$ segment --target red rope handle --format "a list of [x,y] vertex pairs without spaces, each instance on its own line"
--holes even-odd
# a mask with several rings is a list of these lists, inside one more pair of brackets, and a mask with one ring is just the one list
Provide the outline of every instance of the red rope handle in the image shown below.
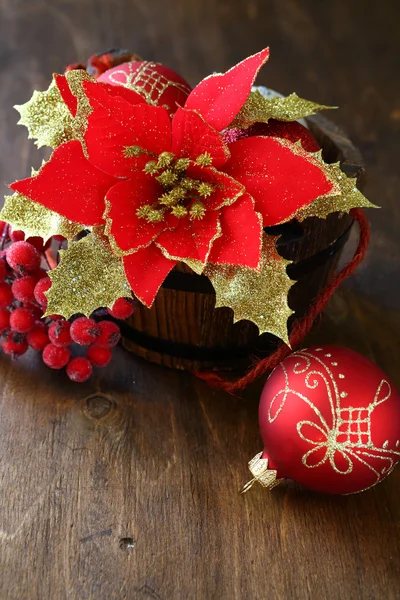
[[334,277],[312,304],[307,314],[302,318],[296,321],[289,337],[291,349],[283,342],[272,355],[260,360],[242,377],[234,381],[230,381],[214,372],[195,372],[196,376],[205,381],[212,387],[232,393],[243,389],[267,372],[273,369],[299,345],[310,331],[316,319],[325,308],[332,295],[342,282],[353,273],[364,259],[370,239],[370,228],[367,218],[361,209],[353,209],[349,212],[359,225],[360,233],[358,246],[353,257]]

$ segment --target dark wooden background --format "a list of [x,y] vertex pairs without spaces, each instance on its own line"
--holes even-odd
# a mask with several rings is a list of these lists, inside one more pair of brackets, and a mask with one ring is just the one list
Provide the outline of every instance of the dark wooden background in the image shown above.
[[[236,491],[248,479],[247,462],[261,447],[257,424],[258,386],[240,399],[212,391],[189,375],[152,366],[119,350],[112,365],[83,386],[70,383],[65,375],[47,370],[36,356],[28,354],[15,364],[0,354],[0,599],[182,599],[263,599],[267,598],[392,599],[400,597],[400,502],[400,469],[379,486],[359,496],[331,497],[307,493],[290,484],[266,494],[260,487],[241,497]],[[398,1],[338,0],[334,2],[281,0],[0,0],[0,184],[28,175],[31,165],[38,167],[42,156],[26,138],[26,130],[16,126],[17,114],[11,106],[27,101],[34,89],[46,89],[52,71],[61,71],[68,62],[83,61],[92,53],[115,45],[132,49],[148,59],[162,60],[194,83],[213,70],[223,70],[266,45],[271,45],[271,58],[258,81],[284,93],[294,92],[322,103],[341,105],[332,118],[345,127],[364,155],[368,171],[367,196],[383,210],[370,212],[373,237],[367,261],[335,296],[309,343],[338,343],[357,349],[376,361],[400,387],[399,212],[400,42]]]

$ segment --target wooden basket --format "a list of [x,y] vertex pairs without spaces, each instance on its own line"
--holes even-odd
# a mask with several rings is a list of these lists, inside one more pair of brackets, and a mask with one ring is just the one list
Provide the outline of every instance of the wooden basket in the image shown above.
[[[139,303],[133,315],[123,327],[123,344],[126,349],[150,361],[169,367],[193,370],[229,370],[249,366],[251,356],[266,356],[274,350],[279,342],[274,336],[268,334],[258,335],[258,328],[248,320],[233,324],[232,310],[228,308],[214,309],[216,295],[207,277],[197,275],[184,264],[180,264],[168,275],[150,310]],[[348,237],[353,222],[349,214],[333,213],[326,220],[308,219],[302,224],[290,223],[267,230],[274,234],[281,233],[278,243],[279,254],[294,262],[288,268],[289,276],[296,280],[289,294],[289,304],[299,317],[306,312],[310,304],[334,274],[341,251]],[[319,115],[307,119],[309,127],[322,148],[325,162],[339,162],[347,175],[357,178],[359,184],[363,171],[361,157],[358,151],[339,128],[323,116]]]

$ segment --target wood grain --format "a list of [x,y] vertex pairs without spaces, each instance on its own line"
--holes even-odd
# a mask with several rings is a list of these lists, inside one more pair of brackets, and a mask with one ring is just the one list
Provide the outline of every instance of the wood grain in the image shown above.
[[[289,483],[269,494],[258,488],[242,497],[236,491],[248,479],[247,462],[261,447],[257,424],[257,403],[261,382],[239,399],[215,392],[185,373],[154,366],[119,349],[112,364],[83,386],[70,383],[62,373],[49,372],[35,355],[28,354],[15,364],[0,354],[0,598],[5,600],[80,599],[319,599],[395,599],[399,597],[400,519],[399,491],[400,469],[378,487],[358,496],[326,497],[306,492]],[[50,73],[106,47],[124,46],[147,58],[158,59],[183,73],[193,83],[215,69],[222,70],[270,43],[272,56],[259,79],[261,84],[342,108],[332,118],[345,127],[363,154],[367,167],[366,195],[383,209],[370,212],[373,238],[366,262],[335,296],[308,343],[339,343],[360,351],[377,362],[400,387],[400,292],[398,250],[400,172],[398,166],[400,115],[398,1],[382,0],[378,5],[355,0],[337,3],[285,0],[0,0],[0,178],[3,183],[29,174],[31,166],[39,167],[42,156],[26,138],[25,129],[16,127],[17,116],[11,106],[26,101],[34,88],[46,89]]]

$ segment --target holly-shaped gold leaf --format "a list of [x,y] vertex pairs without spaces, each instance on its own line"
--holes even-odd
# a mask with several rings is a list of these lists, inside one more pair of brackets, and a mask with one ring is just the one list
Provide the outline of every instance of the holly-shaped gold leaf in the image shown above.
[[61,144],[74,138],[74,120],[63,100],[53,79],[47,91],[35,91],[29,101],[22,105],[17,105],[14,107],[20,114],[20,119],[18,123],[27,127],[30,139],[36,139],[35,143],[37,147],[48,146],[55,148]]
[[[300,222],[310,217],[326,218],[330,213],[337,212],[348,212],[353,208],[379,208],[369,201],[360,191],[357,187],[357,179],[348,177],[340,168],[340,163],[329,164],[323,163],[327,176],[334,184],[336,188],[340,190],[340,195],[321,196],[315,200],[310,204],[301,208],[289,218],[295,218]],[[322,163],[321,153],[317,153]]]
[[100,307],[111,307],[118,298],[131,296],[131,291],[125,275],[121,259],[115,257],[102,239],[96,235],[90,234],[81,240],[70,243],[67,250],[60,250],[61,262],[55,269],[48,273],[53,284],[47,293],[48,303],[46,315],[55,314],[62,315],[67,319],[74,314],[79,313],[89,316],[96,309]]
[[74,129],[74,139],[78,139],[82,143],[83,149],[86,155],[86,145],[84,141],[84,136],[87,126],[88,117],[93,110],[85,93],[83,85],[85,81],[97,82],[84,69],[77,69],[66,72],[66,77],[71,91],[77,100],[77,110],[73,125]]
[[0,220],[3,220],[10,224],[15,230],[20,230],[24,231],[26,237],[37,236],[42,237],[45,242],[53,235],[61,235],[68,239],[71,239],[84,229],[84,226],[69,220],[55,212],[19,193],[16,193],[10,196],[6,196],[4,206],[0,213]]
[[322,110],[337,108],[318,104],[314,102],[300,98],[297,94],[293,93],[286,97],[266,97],[258,90],[251,92],[246,102],[230,126],[245,129],[257,122],[268,123],[269,119],[275,119],[283,121],[294,121],[314,114]]
[[258,326],[260,334],[268,332],[288,343],[287,320],[293,312],[289,307],[287,301],[288,293],[294,282],[288,277],[286,270],[287,266],[290,262],[281,257],[276,250],[276,243],[277,237],[264,234],[261,267],[259,273],[247,268],[224,265],[209,265],[204,272],[211,282],[216,292],[216,307],[230,307],[234,312],[234,322],[245,319],[253,322]]
[[35,139],[37,147],[47,146],[55,148],[61,144],[76,139],[83,141],[83,136],[86,129],[87,119],[92,110],[83,88],[83,81],[96,81],[83,70],[71,70],[65,75],[72,93],[77,99],[77,112],[74,118],[63,100],[54,79],[46,91],[34,91],[30,100],[24,104],[14,106],[20,114],[20,119],[18,123],[27,127],[30,139]]

